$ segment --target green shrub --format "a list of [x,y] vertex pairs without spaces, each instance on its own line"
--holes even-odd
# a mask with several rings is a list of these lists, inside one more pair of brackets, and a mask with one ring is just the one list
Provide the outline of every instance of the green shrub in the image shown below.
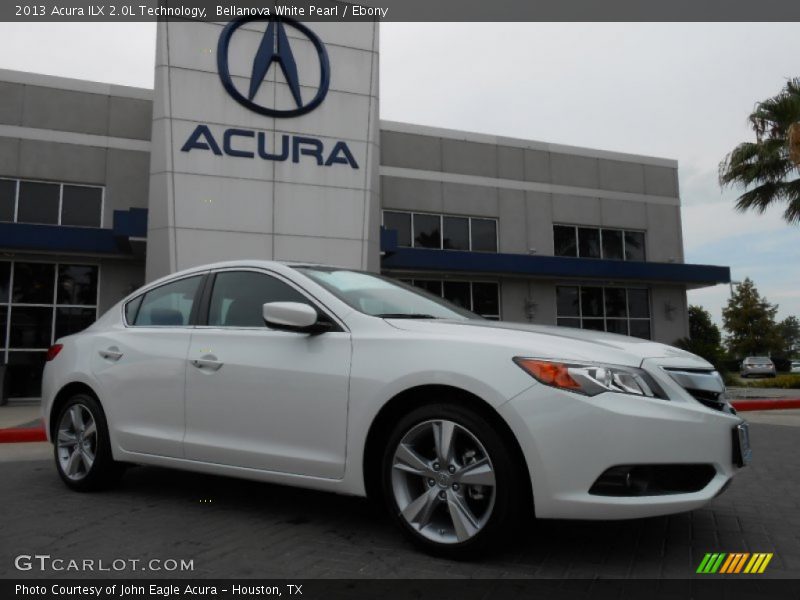
[[754,388],[800,389],[800,374],[785,374],[772,378],[768,378],[753,380],[744,380],[738,377],[730,374],[724,378],[727,386]]

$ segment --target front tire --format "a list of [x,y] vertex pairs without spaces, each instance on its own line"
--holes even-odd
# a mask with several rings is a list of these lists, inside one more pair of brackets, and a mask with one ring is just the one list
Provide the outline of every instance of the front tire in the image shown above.
[[389,437],[381,465],[383,498],[393,519],[411,541],[426,551],[436,555],[459,559],[475,557],[495,546],[513,523],[519,526],[522,504],[521,500],[526,497],[523,477],[528,477],[496,430],[478,413],[462,406],[448,403],[422,406],[400,419]]
[[88,394],[75,394],[61,408],[58,414],[54,436],[54,452],[56,465],[59,475],[66,485],[72,489],[81,492],[98,490],[109,487],[117,482],[123,470],[122,465],[113,460],[106,419],[98,401]]

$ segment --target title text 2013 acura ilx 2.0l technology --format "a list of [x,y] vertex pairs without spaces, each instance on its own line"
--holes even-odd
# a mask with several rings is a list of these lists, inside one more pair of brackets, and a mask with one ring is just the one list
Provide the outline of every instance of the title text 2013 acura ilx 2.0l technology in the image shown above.
[[43,411],[59,474],[69,487],[82,492],[111,485],[126,463],[156,465],[380,498],[402,531],[427,550],[455,557],[471,555],[489,546],[531,514],[540,518],[619,519],[660,515],[699,508],[719,494],[750,457],[747,426],[728,405],[721,378],[705,360],[676,348],[645,340],[591,331],[488,321],[399,281],[364,272],[331,267],[245,260],[197,267],[154,281],[123,300],[82,333],[60,339],[49,351],[43,381]]

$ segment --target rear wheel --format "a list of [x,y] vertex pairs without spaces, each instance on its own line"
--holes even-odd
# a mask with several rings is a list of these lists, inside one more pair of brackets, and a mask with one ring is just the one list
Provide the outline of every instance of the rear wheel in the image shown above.
[[60,476],[67,486],[77,491],[90,491],[108,487],[117,482],[123,470],[122,465],[114,461],[111,450],[106,419],[97,400],[88,394],[76,394],[63,405],[58,415],[54,443],[55,462]]
[[464,407],[450,404],[438,404],[418,408],[400,420],[389,439],[382,463],[383,495],[392,517],[411,540],[429,552],[454,558],[468,558],[481,553],[496,544],[507,529],[520,516],[521,498],[525,497],[522,477],[527,477],[493,427],[477,413]]

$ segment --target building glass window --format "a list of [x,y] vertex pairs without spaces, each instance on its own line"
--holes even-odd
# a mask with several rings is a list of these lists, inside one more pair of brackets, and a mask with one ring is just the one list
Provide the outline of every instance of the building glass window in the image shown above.
[[96,187],[64,185],[63,190],[61,217],[61,224],[69,226],[101,227],[102,201],[102,189]]
[[80,265],[38,262],[4,261],[0,263],[0,359],[8,365],[6,375],[7,394],[11,397],[35,397],[40,395],[41,372],[44,365],[46,349],[59,338],[80,331],[96,320],[99,268],[95,265]]
[[21,181],[19,185],[19,193],[17,221],[21,223],[50,224],[59,224],[59,202],[60,186],[55,184],[25,181]]
[[0,179],[0,221],[9,222],[13,222],[15,214],[17,182],[14,180]]
[[472,218],[471,223],[472,251],[497,252],[497,222],[493,219],[482,219]]
[[605,229],[602,232],[602,252],[603,258],[613,260],[624,260],[623,239],[623,233],[621,230]]
[[469,282],[461,281],[443,281],[443,297],[450,302],[470,311],[472,306],[471,295],[471,287]]
[[419,280],[415,281],[411,280],[407,282],[420,288],[436,296],[441,297],[443,296],[442,287],[442,282],[434,280]]
[[605,287],[592,286],[556,286],[557,310],[557,325],[562,326],[609,332],[651,339],[651,325],[649,295],[649,289],[639,288]]
[[500,310],[499,305],[499,292],[497,283],[485,282],[472,282],[472,310],[477,314],[499,319]]
[[103,201],[104,188],[99,186],[83,185],[36,181],[8,179],[0,179],[0,221],[10,222],[102,228]]
[[643,232],[625,231],[625,259],[632,261],[642,261],[646,260],[645,245],[645,237]]
[[383,228],[397,231],[398,245],[402,247],[410,247],[480,252],[498,252],[497,219],[449,215],[445,215],[387,210],[383,212]]
[[413,217],[414,247],[441,249],[441,217],[437,215],[422,214],[416,213]]
[[580,317],[579,290],[578,286],[559,286],[557,289],[557,313],[559,318],[566,317]]
[[466,250],[470,250],[470,219],[462,217],[443,216],[443,242],[442,240],[443,249]]
[[577,245],[576,228],[572,226],[554,225],[554,252],[555,256],[573,257],[577,257]]
[[579,256],[583,258],[601,258],[600,230],[595,228],[582,228],[578,228],[579,252]]
[[18,304],[53,304],[54,280],[56,265],[52,263],[24,262],[15,262],[13,285],[12,302]]
[[493,282],[419,279],[413,280],[403,278],[403,281],[473,312],[487,319],[500,320],[500,304],[499,283]]
[[384,211],[383,216],[383,227],[389,230],[395,230],[397,233],[397,240],[398,246],[405,247],[412,247],[411,220],[411,214],[407,213],[388,211]]
[[554,245],[554,256],[566,257],[599,258],[615,260],[642,261],[646,260],[645,249],[645,233],[640,231],[586,227],[581,227],[570,225],[553,225]]

